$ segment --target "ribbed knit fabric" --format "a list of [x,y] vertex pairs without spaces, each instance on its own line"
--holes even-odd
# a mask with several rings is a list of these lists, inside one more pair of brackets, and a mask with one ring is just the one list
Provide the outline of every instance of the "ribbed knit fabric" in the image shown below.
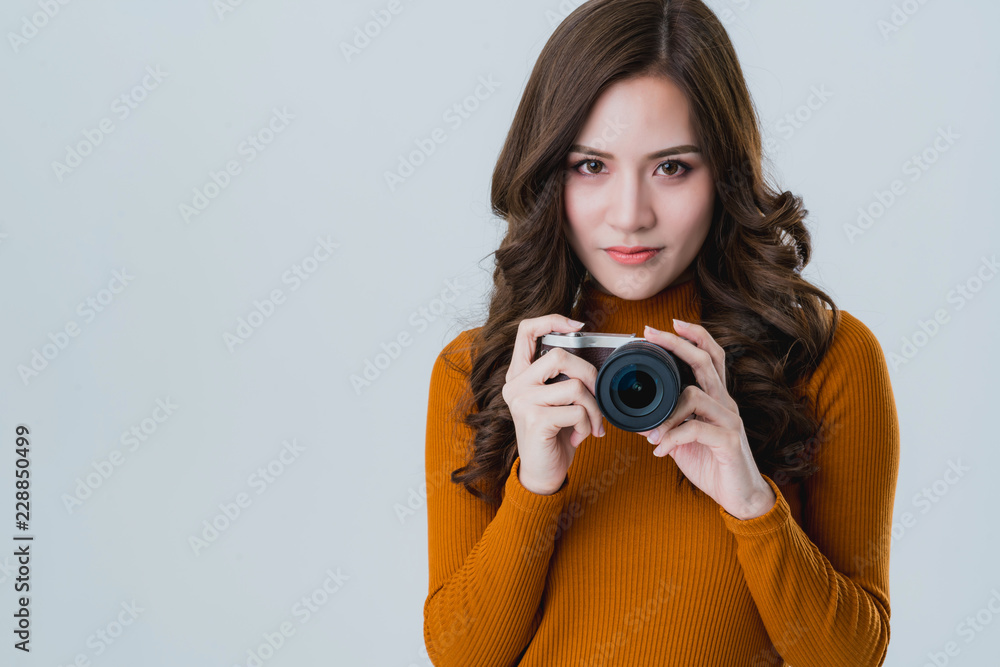
[[[449,472],[465,464],[472,431],[450,413],[469,391],[465,379],[443,363],[444,354],[468,369],[469,332],[462,332],[439,354],[430,378],[426,438],[429,588],[424,607],[424,634],[428,654],[438,667],[510,666],[535,667],[793,665],[797,667],[860,667],[882,664],[889,640],[889,556],[891,523],[899,455],[899,426],[887,366],[878,340],[863,323],[844,311],[832,347],[810,379],[806,388],[825,427],[809,448],[820,470],[800,484],[778,485],[765,475],[778,500],[765,515],[741,522],[701,491],[676,484],[680,472],[670,455],[658,459],[644,436],[619,430],[605,421],[606,437],[585,439],[578,448],[562,489],[548,496],[530,492],[518,482],[519,458],[513,463],[499,508],[491,507],[449,480]],[[587,323],[581,331],[643,334],[644,324],[673,332],[672,318],[699,323],[700,308],[693,279],[641,301],[627,301],[588,286],[574,314]]]

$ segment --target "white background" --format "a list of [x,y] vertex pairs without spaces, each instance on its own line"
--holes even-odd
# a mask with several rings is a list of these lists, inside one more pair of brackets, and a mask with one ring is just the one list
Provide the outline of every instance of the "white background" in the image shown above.
[[[402,10],[350,61],[341,50],[387,2],[245,2],[223,14],[209,0],[165,2],[10,0],[0,11],[0,156],[0,615],[14,625],[14,427],[31,428],[31,654],[15,651],[9,629],[1,634],[0,664],[68,665],[80,654],[97,666],[238,665],[285,621],[295,629],[266,665],[425,665],[421,610],[427,591],[426,513],[421,504],[427,391],[431,366],[442,347],[462,330],[482,323],[494,251],[505,226],[489,212],[489,185],[494,164],[537,54],[571,3],[516,0],[500,3],[402,1]],[[898,527],[891,558],[892,639],[886,665],[919,665],[954,640],[961,651],[949,665],[987,665],[1000,651],[1000,617],[969,637],[957,629],[998,591],[996,386],[999,280],[974,284],[978,269],[1000,249],[996,202],[1000,7],[987,1],[909,1],[898,30],[883,34],[878,21],[892,21],[893,2],[809,2],[711,1],[731,34],[762,119],[778,184],[804,198],[816,253],[806,274],[877,335],[889,361],[903,436],[895,518],[909,511],[916,521]],[[384,177],[438,127],[448,139],[393,190]],[[898,178],[906,190],[853,242],[844,230]],[[191,539],[242,492],[252,502],[196,554]],[[285,299],[233,350],[224,339],[277,288]],[[231,159],[242,169],[187,222],[181,212]],[[107,117],[114,128],[69,172],[54,167]],[[475,92],[481,77],[500,84],[458,127],[443,115]],[[409,343],[360,391],[350,381],[403,333]],[[294,605],[323,586],[331,570],[341,586],[304,622]],[[97,639],[132,601],[143,611],[110,645]],[[907,359],[902,352],[939,309],[948,317]],[[914,181],[905,163],[928,149],[936,161]],[[340,246],[324,261],[309,264],[318,236]],[[281,473],[259,493],[250,476],[270,464]],[[149,434],[133,451],[120,437],[144,422]],[[258,133],[270,141],[252,160],[239,146]],[[315,271],[295,289],[285,272],[306,263]],[[280,132],[267,135],[274,108],[294,116]],[[951,460],[972,468],[953,484],[943,481]],[[950,128],[958,139],[933,156],[937,132]],[[124,119],[112,101],[124,95],[141,99]],[[979,291],[960,308],[953,289],[970,282]],[[271,463],[293,439],[302,450],[286,464]],[[938,481],[935,503],[917,504],[915,496]],[[166,420],[155,422],[157,399],[177,406]],[[817,109],[806,107],[814,88],[831,94]],[[159,83],[141,90],[147,67],[162,72]],[[803,121],[789,134],[781,119],[796,112]],[[45,366],[22,378],[37,351]],[[106,300],[91,318],[86,299]],[[50,19],[39,13],[46,2],[58,8]],[[123,290],[113,274],[133,276]],[[74,322],[77,336],[59,337]]]

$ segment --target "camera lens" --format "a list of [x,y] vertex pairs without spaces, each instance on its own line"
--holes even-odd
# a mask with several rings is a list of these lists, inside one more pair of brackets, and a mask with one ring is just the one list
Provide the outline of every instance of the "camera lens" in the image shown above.
[[639,365],[632,363],[619,370],[611,381],[612,396],[617,398],[626,410],[636,415],[649,410],[657,396],[659,387],[656,378]]
[[621,345],[611,353],[600,367],[595,395],[602,414],[609,422],[620,429],[635,432],[647,431],[662,423],[674,410],[684,383],[678,360],[667,350],[649,341],[638,340]]

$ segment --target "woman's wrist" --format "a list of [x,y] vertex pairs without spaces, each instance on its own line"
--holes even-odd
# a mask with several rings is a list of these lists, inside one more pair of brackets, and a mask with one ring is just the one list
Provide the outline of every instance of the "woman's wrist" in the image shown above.
[[537,483],[529,479],[519,470],[518,473],[518,480],[522,487],[529,491],[538,495],[551,495],[562,489],[566,481],[565,477],[558,486],[554,487],[550,484],[541,483]]
[[761,476],[763,486],[748,499],[743,508],[736,513],[728,512],[734,517],[741,520],[749,520],[762,516],[771,510],[777,502],[777,498],[773,490]]

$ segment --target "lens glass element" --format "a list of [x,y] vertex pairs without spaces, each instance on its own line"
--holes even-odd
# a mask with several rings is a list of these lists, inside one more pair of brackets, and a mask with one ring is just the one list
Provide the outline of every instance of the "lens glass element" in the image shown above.
[[622,367],[615,375],[611,383],[611,390],[623,404],[632,410],[640,411],[649,406],[657,396],[656,381],[653,376],[640,366],[636,364],[629,364]]

